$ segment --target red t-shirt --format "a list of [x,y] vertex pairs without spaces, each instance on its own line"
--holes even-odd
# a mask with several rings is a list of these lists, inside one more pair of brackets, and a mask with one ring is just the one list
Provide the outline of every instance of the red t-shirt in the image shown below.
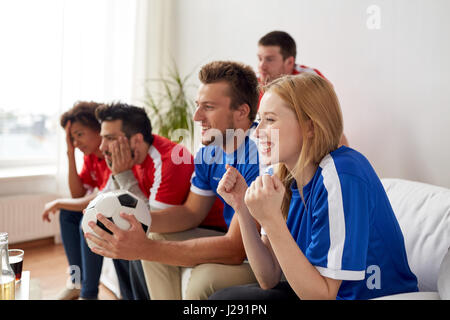
[[[134,166],[132,170],[139,184],[141,190],[149,200],[150,205],[159,209],[164,209],[172,205],[178,205],[183,204],[188,194],[190,187],[190,180],[194,167],[192,156],[186,148],[173,142],[166,138],[157,135],[153,135],[154,140],[148,151],[146,158],[142,163]],[[177,146],[183,150],[183,154],[187,156],[189,160],[184,163],[176,164],[172,160],[172,151]]]
[[213,205],[213,206],[207,216],[203,221],[200,226],[205,226],[218,227],[222,229],[223,230],[227,230],[228,228],[223,215],[224,204],[223,203],[218,196],[216,199]]
[[308,67],[309,66],[301,65],[296,64],[294,67],[293,73],[292,74],[294,75],[299,74],[305,72],[315,73],[325,79],[326,79],[322,73],[317,69]]
[[[153,134],[154,139],[152,144],[144,161],[140,164],[133,167],[132,170],[139,184],[140,189],[149,199],[149,204],[153,207],[160,209],[164,209],[174,205],[180,205],[184,203],[190,191],[190,183],[191,177],[194,171],[194,161],[192,156],[188,150],[183,146],[175,143],[166,138]],[[205,219],[201,225],[205,225],[219,227],[226,227],[222,212],[224,206],[218,197],[215,203]]]
[[[309,66],[295,64],[292,74],[293,75],[302,74],[300,73],[306,72],[315,73],[321,77],[325,79],[326,79],[324,75],[317,69],[308,67]],[[259,96],[258,108],[263,95],[263,91],[261,89]],[[259,78],[258,77],[258,81],[260,82],[260,85],[262,85]]]
[[107,165],[105,160],[97,157],[95,154],[84,155],[84,162],[83,167],[79,175],[83,183],[86,188],[95,188],[97,187],[100,191],[104,188],[109,177],[111,172]]

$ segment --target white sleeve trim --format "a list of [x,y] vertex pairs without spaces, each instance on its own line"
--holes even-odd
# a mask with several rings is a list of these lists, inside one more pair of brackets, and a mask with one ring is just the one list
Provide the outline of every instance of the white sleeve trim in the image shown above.
[[329,235],[330,245],[327,257],[327,268],[334,270],[341,270],[345,241],[345,236],[346,232],[345,219],[343,204],[341,184],[333,158],[328,153],[322,160],[319,165],[322,169],[323,184],[327,191],[328,197],[327,201],[328,205]]
[[215,196],[215,193],[211,190],[207,190],[201,189],[197,187],[192,184],[191,185],[190,191],[199,195],[206,196]]
[[169,208],[174,206],[176,205],[169,204],[152,199],[153,200],[149,200],[149,204],[151,208],[157,210],[161,210]]
[[316,266],[315,266],[321,275],[330,278],[338,280],[363,280],[365,277],[365,272],[364,270],[360,271],[340,270],[335,270],[327,268]]
[[154,200],[155,202],[156,197],[158,194],[159,188],[161,184],[163,179],[162,174],[162,158],[160,152],[152,145],[149,149],[148,154],[152,160],[154,165],[154,178],[153,183],[149,191],[150,197],[149,196],[149,201],[151,204]]

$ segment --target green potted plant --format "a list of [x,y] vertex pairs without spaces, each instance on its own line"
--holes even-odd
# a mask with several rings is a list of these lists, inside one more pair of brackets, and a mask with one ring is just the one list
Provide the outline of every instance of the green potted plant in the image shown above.
[[173,67],[168,69],[167,76],[156,79],[150,79],[147,81],[156,81],[162,92],[153,92],[147,85],[145,88],[145,97],[143,103],[148,113],[151,120],[154,132],[171,140],[178,143],[182,143],[192,151],[192,145],[194,130],[194,126],[193,115],[195,111],[195,105],[192,99],[188,95],[188,88],[193,86],[188,83],[192,73],[185,76],[181,76],[177,66],[174,62]]

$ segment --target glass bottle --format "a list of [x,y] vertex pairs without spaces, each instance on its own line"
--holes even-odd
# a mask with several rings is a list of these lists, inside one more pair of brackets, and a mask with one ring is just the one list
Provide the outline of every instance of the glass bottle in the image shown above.
[[0,271],[1,269],[0,278],[0,300],[15,300],[15,275],[9,264],[8,245],[8,233],[4,232],[0,232]]

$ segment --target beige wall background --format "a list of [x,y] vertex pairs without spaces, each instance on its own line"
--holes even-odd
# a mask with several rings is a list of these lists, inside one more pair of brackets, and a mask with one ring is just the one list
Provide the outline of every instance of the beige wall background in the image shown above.
[[234,59],[257,67],[256,48],[258,39],[267,32],[277,29],[289,32],[298,43],[298,62],[317,68],[334,84],[343,110],[346,134],[352,147],[363,153],[370,161],[380,177],[397,177],[450,187],[450,40],[450,0],[395,0],[377,1],[355,0],[242,0],[173,0],[170,14],[171,32],[166,48],[175,59],[184,74],[194,71],[193,83],[198,84],[196,74],[202,64],[215,59]]

